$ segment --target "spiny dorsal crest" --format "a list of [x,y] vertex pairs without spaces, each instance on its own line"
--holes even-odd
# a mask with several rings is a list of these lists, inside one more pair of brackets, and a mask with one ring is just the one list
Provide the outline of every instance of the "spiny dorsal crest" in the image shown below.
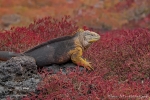
[[78,29],[72,33],[74,34],[72,35],[83,32],[85,30],[81,28]]

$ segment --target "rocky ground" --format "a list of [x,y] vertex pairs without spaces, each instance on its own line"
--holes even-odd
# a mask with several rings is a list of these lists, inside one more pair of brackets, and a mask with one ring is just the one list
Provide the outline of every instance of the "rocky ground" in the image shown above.
[[[0,65],[0,98],[1,100],[5,100],[8,97],[12,98],[16,100],[20,100],[22,97],[26,96],[32,92],[36,92],[37,86],[40,81],[42,81],[42,80],[38,72],[38,70],[35,61],[32,57],[24,56],[20,56],[18,57],[14,57],[11,59],[5,62],[1,62]],[[77,66],[72,63],[67,63],[63,65],[54,65],[48,66],[46,67],[47,71],[52,72],[52,74],[54,74],[61,70],[65,75],[67,73],[66,68],[74,68]],[[83,69],[82,67],[81,70]]]

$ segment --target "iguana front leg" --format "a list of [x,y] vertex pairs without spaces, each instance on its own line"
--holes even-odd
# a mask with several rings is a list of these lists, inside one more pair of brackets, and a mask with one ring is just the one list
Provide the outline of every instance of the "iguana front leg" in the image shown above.
[[78,65],[80,65],[88,69],[89,70],[91,70],[92,69],[93,71],[93,67],[91,67],[90,62],[88,62],[81,57],[82,55],[82,49],[79,47],[76,48],[76,49],[72,51],[71,59],[72,61],[73,62]]

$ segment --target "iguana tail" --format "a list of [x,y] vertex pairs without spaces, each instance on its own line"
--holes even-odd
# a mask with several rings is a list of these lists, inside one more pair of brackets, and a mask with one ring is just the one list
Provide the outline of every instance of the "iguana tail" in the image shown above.
[[21,54],[17,53],[6,51],[0,51],[0,60],[2,61],[6,61],[13,57],[18,56]]

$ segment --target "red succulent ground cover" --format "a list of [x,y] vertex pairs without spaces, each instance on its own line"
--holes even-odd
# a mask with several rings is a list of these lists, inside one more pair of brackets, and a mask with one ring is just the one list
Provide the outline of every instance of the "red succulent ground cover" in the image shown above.
[[[133,100],[137,99],[147,100],[150,98],[150,42],[150,30],[141,28],[140,29],[128,30],[117,30],[104,33],[99,32],[101,39],[95,43],[84,53],[84,57],[91,61],[95,71],[88,72],[85,70],[80,72],[77,66],[77,69],[67,74],[58,73],[54,75],[50,75],[48,72],[44,71],[40,74],[43,78],[43,81],[39,84],[38,88],[39,90],[39,94],[30,93],[32,95],[23,99],[24,100],[111,100],[109,99],[118,100]],[[50,17],[42,18],[44,19],[35,20],[34,23],[30,24],[29,27],[17,28],[12,28],[11,30],[0,33],[0,46],[1,50],[9,50],[19,52],[26,50],[38,44],[53,38],[65,35],[72,34],[77,28],[76,24],[67,16],[60,20],[54,19]]]
[[27,27],[19,27],[15,28],[13,27],[9,30],[8,31],[0,32],[0,50],[11,51],[18,52],[22,52],[35,46],[43,42],[47,41],[51,39],[65,35],[67,35],[74,32],[77,28],[77,26],[75,26],[75,22],[71,20],[72,19],[68,16],[66,16],[59,20],[51,17],[47,17],[40,19],[36,20]]

